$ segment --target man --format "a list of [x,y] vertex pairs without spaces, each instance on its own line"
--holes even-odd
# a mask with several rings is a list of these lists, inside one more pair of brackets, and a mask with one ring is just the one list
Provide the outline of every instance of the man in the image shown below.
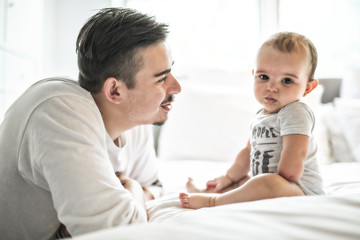
[[129,9],[118,9],[112,8],[101,10],[87,21],[80,32],[77,41],[79,76],[78,82],[58,78],[46,79],[34,84],[10,107],[0,128],[0,227],[3,239],[54,239],[61,224],[65,225],[69,233],[73,236],[109,227],[134,223],[146,222],[147,218],[144,199],[152,199],[151,187],[156,188],[158,181],[154,160],[155,156],[149,129],[144,124],[161,124],[167,120],[174,94],[181,92],[180,85],[171,73],[173,62],[165,42],[168,32],[167,25],[157,23],[153,18]]

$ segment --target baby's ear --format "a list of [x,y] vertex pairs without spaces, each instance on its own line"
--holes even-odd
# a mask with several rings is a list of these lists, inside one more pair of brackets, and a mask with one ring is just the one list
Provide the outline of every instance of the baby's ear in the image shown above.
[[305,97],[308,94],[315,89],[318,85],[318,80],[316,79],[312,79],[307,83],[305,91],[303,96]]

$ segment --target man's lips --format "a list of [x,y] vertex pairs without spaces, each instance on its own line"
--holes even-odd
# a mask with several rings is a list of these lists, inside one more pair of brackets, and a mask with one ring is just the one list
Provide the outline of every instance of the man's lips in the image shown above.
[[167,112],[171,110],[172,109],[172,105],[171,104],[174,100],[175,96],[174,95],[170,95],[166,101],[165,101],[161,104],[161,108],[163,109]]
[[271,97],[265,97],[265,100],[270,103],[274,103],[278,101],[277,100]]
[[161,108],[168,112],[169,111],[173,108],[172,107],[171,102],[167,102],[169,103],[165,103],[161,105]]

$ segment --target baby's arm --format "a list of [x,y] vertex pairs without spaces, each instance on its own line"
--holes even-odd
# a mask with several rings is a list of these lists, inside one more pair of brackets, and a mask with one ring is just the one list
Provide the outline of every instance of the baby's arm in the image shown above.
[[238,182],[247,176],[250,168],[250,152],[251,148],[249,140],[246,146],[239,152],[233,164],[229,169],[226,174],[215,179],[207,182],[207,188],[215,188],[213,191],[218,192],[234,183]]
[[234,163],[227,172],[226,176],[230,178],[233,182],[237,182],[239,181],[246,176],[247,176],[250,169],[250,153],[251,149],[250,142],[249,139],[246,145],[238,154]]
[[290,181],[294,181],[298,180],[302,176],[304,167],[304,161],[307,157],[309,146],[309,136],[305,135],[297,134],[291,134],[283,136],[283,147],[278,167],[278,174]]

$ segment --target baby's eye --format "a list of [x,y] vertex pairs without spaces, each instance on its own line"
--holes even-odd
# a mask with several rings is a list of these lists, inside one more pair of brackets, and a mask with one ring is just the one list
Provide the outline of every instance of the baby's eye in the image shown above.
[[270,78],[266,75],[263,74],[258,77],[263,80],[267,80]]
[[286,78],[282,80],[283,83],[287,85],[290,84],[294,83],[293,82],[293,80],[289,78]]

